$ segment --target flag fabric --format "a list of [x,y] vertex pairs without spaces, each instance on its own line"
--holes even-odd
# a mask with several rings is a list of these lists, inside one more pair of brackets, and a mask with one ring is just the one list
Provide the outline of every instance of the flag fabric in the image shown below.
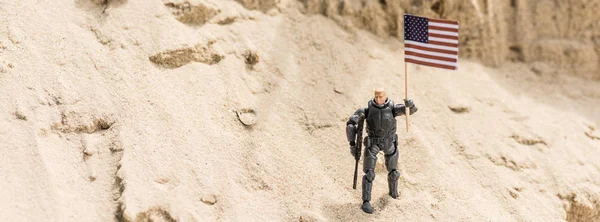
[[458,70],[458,31],[459,25],[457,21],[446,20],[421,17],[404,14],[405,62],[446,69]]

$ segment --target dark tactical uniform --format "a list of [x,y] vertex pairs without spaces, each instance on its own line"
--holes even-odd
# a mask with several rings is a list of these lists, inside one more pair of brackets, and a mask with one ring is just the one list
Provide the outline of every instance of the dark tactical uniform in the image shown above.
[[395,117],[400,116],[405,114],[405,106],[409,107],[411,115],[417,111],[417,107],[413,104],[411,100],[405,100],[405,104],[394,104],[391,100],[387,99],[383,105],[377,105],[374,99],[368,101],[368,107],[359,109],[349,119],[346,130],[349,143],[350,141],[352,155],[355,155],[356,128],[360,113],[364,113],[366,122],[366,131],[368,135],[364,140],[363,171],[365,174],[362,179],[362,195],[363,203],[371,200],[372,183],[375,177],[376,156],[379,151],[383,151],[384,153],[386,168],[388,172],[388,177],[389,195],[394,198],[398,198],[397,183],[400,174],[397,170],[398,153],[397,148],[398,144],[396,130],[396,121]]

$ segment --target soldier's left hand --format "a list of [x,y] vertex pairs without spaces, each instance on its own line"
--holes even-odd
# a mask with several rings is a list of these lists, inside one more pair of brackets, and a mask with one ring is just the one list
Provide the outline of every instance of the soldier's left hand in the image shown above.
[[414,106],[414,104],[412,100],[410,99],[405,99],[404,98],[405,106],[410,108]]
[[356,145],[354,141],[350,141],[350,152],[355,159],[357,155],[357,149]]

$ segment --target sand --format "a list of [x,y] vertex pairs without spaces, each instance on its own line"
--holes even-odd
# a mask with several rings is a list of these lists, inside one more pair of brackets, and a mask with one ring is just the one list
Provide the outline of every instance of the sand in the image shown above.
[[406,132],[404,118],[398,118],[400,186],[400,197],[396,201],[387,196],[386,172],[379,157],[373,191],[374,215],[360,212],[360,191],[351,189],[354,164],[345,136],[345,121],[357,108],[365,107],[376,87],[386,87],[390,99],[400,103],[404,97],[403,43],[396,38],[379,36],[361,28],[346,27],[324,15],[303,13],[301,1],[277,1],[277,8],[268,1],[246,1],[245,6],[234,1],[38,1],[25,0],[17,2],[0,1],[0,135],[0,214],[5,221],[413,221],[600,221],[600,82],[550,70],[539,64],[507,63],[497,68],[483,66],[478,59],[461,58],[459,70],[453,72],[408,64],[409,96],[420,109],[409,119],[410,129]]

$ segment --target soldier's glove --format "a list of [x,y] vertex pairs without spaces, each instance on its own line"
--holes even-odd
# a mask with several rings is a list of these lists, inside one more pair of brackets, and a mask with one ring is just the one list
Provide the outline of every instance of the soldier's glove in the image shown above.
[[413,101],[410,99],[404,99],[405,105],[407,107],[412,108],[414,105]]
[[350,141],[350,152],[355,159],[357,154],[357,150],[356,143],[354,141]]

